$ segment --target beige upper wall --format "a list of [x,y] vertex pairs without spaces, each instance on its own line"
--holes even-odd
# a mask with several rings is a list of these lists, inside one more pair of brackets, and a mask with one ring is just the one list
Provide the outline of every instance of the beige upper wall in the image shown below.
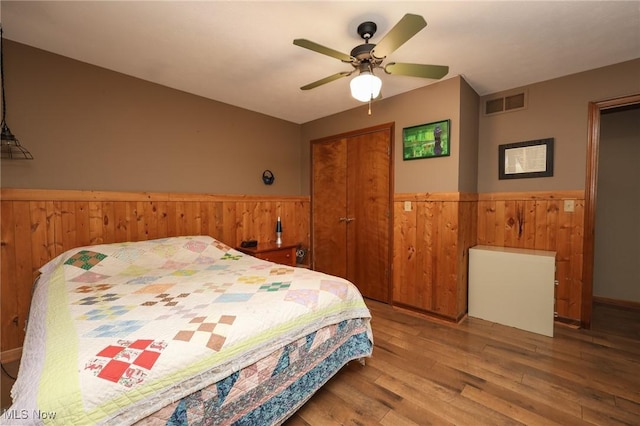
[[[342,113],[299,125],[182,92],[5,40],[5,71],[8,108],[7,121],[12,131],[37,159],[33,161],[2,161],[2,187],[178,192],[303,195],[310,194],[310,140],[390,122],[395,122],[394,177],[396,193],[431,192],[486,192],[584,189],[586,163],[587,103],[640,92],[640,59],[528,86],[528,104],[525,110],[486,117],[478,109],[491,95],[480,99],[462,77],[456,76],[410,92],[375,102],[369,117],[366,105]],[[554,177],[499,181],[497,167],[498,145],[553,136],[556,144]],[[451,155],[447,157],[402,161],[402,128],[443,119],[452,119]],[[267,167],[276,173],[274,186],[265,186],[259,177]]]
[[[372,103],[372,115],[367,114],[368,108],[366,104],[354,109],[306,123],[302,125],[302,156],[303,178],[302,187],[304,193],[310,193],[310,141],[355,130],[390,122],[395,122],[394,149],[394,174],[395,193],[438,192],[457,192],[459,187],[458,165],[460,161],[460,87],[467,84],[461,77],[456,76],[410,92]],[[451,156],[426,159],[403,161],[402,150],[402,129],[406,127],[447,119],[451,119]]]
[[[387,122],[395,122],[395,193],[463,191],[461,192],[513,192],[568,190],[585,189],[588,103],[640,93],[640,59],[631,61],[510,90],[506,93],[527,91],[527,107],[522,110],[486,116],[482,107],[487,99],[493,99],[501,94],[492,94],[479,98],[462,77],[454,77],[423,88],[374,103],[372,116],[366,115],[366,106],[304,124],[302,130],[303,152],[303,192],[308,193],[309,177],[309,141],[319,138]],[[555,138],[554,177],[506,180],[498,180],[498,145],[544,138]],[[402,128],[414,125],[448,118],[452,119],[452,157],[406,161],[402,160]]]
[[479,143],[478,139],[479,107],[479,96],[464,79],[461,80],[460,103],[460,135],[459,180],[458,191],[473,193],[477,192],[478,157]]
[[[32,161],[2,161],[2,187],[25,188],[177,192],[300,195],[300,129],[299,125],[175,90],[6,40],[4,58],[7,101],[7,122],[12,131],[36,158]],[[264,186],[261,177],[264,169],[271,169],[277,178],[272,186]]]
[[[631,61],[535,84],[525,87],[528,97],[528,103],[525,109],[488,116],[484,115],[484,109],[480,111],[479,128],[478,182],[478,192],[542,191],[553,190],[579,190],[585,188],[586,170],[586,154],[588,127],[588,102],[605,100],[627,95],[640,93],[640,59]],[[554,177],[504,180],[498,180],[498,146],[502,144],[541,139],[551,137],[555,138]],[[481,106],[486,100],[496,98],[500,94],[493,94],[481,98]],[[508,93],[521,91],[516,89]]]

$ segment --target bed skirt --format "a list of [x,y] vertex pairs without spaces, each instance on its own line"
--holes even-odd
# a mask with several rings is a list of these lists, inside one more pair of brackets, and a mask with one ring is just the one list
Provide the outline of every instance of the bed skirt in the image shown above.
[[298,409],[337,372],[350,361],[370,356],[372,352],[372,343],[367,332],[366,319],[353,319],[329,326],[295,341],[280,350],[218,382],[188,396],[139,421],[137,425],[165,425],[169,426],[196,425],[277,425],[283,422]]

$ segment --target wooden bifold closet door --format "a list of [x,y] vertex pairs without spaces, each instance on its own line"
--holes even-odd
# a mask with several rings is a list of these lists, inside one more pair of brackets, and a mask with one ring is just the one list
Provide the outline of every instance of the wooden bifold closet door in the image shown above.
[[389,303],[390,291],[390,270],[391,178],[393,124],[383,125],[346,134],[312,141],[312,240],[313,266],[315,270],[346,278],[355,284],[365,297]]

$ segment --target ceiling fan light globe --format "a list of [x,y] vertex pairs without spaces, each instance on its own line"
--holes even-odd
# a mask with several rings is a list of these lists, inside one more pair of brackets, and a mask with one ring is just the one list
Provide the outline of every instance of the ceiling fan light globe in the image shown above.
[[352,79],[350,83],[351,95],[360,102],[367,102],[378,97],[381,90],[382,82],[380,78],[368,71],[364,71]]

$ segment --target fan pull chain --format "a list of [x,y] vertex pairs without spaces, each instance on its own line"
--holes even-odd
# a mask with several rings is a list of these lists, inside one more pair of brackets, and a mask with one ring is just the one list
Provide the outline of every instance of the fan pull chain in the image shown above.
[[371,115],[371,111],[372,97],[370,100],[369,98],[368,114],[369,115]]

